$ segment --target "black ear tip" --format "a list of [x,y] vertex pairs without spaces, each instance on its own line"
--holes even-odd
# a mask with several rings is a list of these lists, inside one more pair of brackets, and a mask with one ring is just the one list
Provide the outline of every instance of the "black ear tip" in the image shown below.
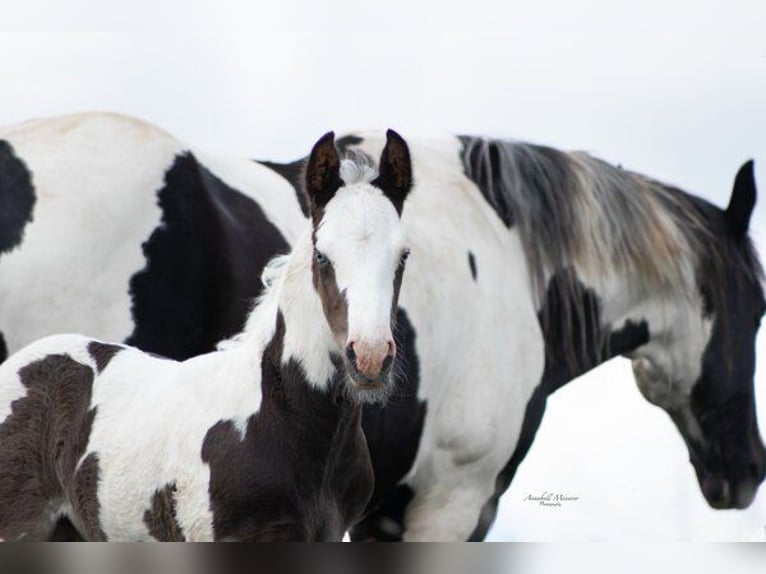
[[754,164],[754,160],[750,159],[743,164],[738,171],[735,177],[735,191],[739,189],[741,191],[749,191],[753,196],[755,193],[755,183]]
[[333,131],[329,131],[322,136],[314,145],[312,151],[317,151],[329,147],[334,147],[334,141],[335,135]]
[[404,138],[400,134],[394,130],[389,128],[386,132],[386,136],[388,141],[394,141],[398,143],[404,144],[405,142]]
[[754,177],[754,159],[749,159],[741,166],[738,172],[738,175]]
[[317,142],[316,146],[323,145],[329,143],[334,143],[334,140],[335,136],[334,131],[329,131],[323,135]]

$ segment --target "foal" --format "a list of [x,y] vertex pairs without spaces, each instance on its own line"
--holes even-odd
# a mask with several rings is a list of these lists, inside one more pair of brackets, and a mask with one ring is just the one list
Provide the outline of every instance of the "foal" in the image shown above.
[[391,385],[391,367],[396,350],[391,332],[407,251],[400,214],[411,185],[410,152],[401,137],[389,130],[376,175],[368,166],[339,158],[331,132],[316,143],[306,167],[305,185],[311,210],[311,224],[289,255],[276,260],[267,271],[271,285],[250,317],[244,332],[224,349],[178,363],[125,346],[105,343],[78,335],[58,335],[39,340],[14,354],[0,368],[0,538],[7,540],[46,539],[59,517],[66,516],[87,540],[339,540],[365,509],[373,488],[372,468],[360,423],[362,402],[383,402]]

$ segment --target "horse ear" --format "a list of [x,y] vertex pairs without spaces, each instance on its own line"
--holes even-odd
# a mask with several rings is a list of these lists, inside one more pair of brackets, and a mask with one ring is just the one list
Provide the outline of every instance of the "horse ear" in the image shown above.
[[749,221],[756,202],[756,188],[754,176],[754,162],[750,159],[740,168],[735,178],[734,186],[731,198],[725,213],[731,230],[735,236],[739,238],[744,237],[747,233],[749,225]]
[[314,146],[309,157],[305,173],[305,187],[312,214],[321,209],[331,200],[335,193],[342,185],[340,174],[340,159],[334,143],[334,132],[331,131],[322,136]]
[[371,183],[380,188],[393,203],[397,211],[401,215],[403,204],[412,186],[412,168],[408,145],[402,137],[390,128],[387,132],[387,142],[382,152],[379,164],[379,176]]

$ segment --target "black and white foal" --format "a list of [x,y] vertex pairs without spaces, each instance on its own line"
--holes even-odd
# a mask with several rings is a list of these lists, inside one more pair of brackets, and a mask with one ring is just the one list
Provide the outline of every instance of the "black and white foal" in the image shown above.
[[105,343],[79,335],[59,335],[42,339],[13,354],[0,368],[0,538],[7,540],[46,539],[59,517],[66,515],[87,540],[338,540],[362,513],[372,493],[373,477],[367,445],[361,429],[361,403],[384,400],[389,389],[394,353],[392,328],[407,249],[400,214],[411,185],[409,150],[399,135],[389,132],[377,174],[368,166],[339,158],[331,132],[316,144],[306,168],[305,180],[312,221],[289,255],[279,258],[266,270],[270,286],[249,319],[245,331],[221,350],[181,362],[152,356],[130,347]]

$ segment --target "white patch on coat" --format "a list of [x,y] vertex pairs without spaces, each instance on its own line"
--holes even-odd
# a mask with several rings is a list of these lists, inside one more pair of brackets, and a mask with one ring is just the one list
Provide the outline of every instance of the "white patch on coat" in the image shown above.
[[[182,149],[177,141],[157,128],[132,118],[111,114],[83,114],[27,123],[0,131],[0,138],[9,141],[15,152],[31,172],[36,197],[32,221],[25,227],[23,242],[19,248],[0,257],[0,325],[11,353],[33,340],[54,333],[87,327],[87,332],[109,340],[124,340],[133,330],[128,283],[131,277],[146,266],[142,245],[161,221],[156,192],[163,187],[165,172]],[[79,319],[72,320],[75,308]]]
[[143,520],[154,493],[169,483],[175,483],[176,516],[187,540],[211,540],[213,536],[209,493],[210,468],[201,459],[201,448],[207,431],[220,420],[244,419],[258,411],[261,402],[260,367],[254,368],[253,359],[263,351],[245,346],[235,349],[203,355],[181,363],[150,357],[132,349],[119,352],[109,363],[108,376],[98,377],[91,406],[98,409],[87,451],[98,453],[101,478],[99,489],[101,526],[111,540],[138,540],[150,538]]

